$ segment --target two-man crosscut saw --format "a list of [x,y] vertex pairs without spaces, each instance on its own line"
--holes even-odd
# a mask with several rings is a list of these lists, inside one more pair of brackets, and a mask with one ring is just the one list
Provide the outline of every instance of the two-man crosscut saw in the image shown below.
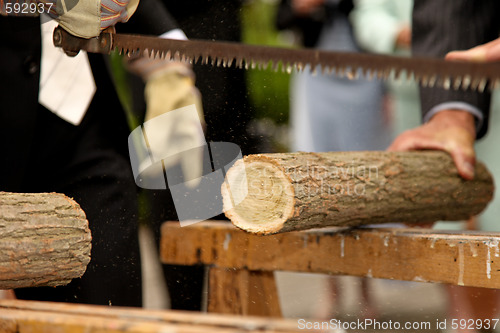
[[83,50],[93,53],[109,53],[114,50],[129,55],[143,55],[193,63],[199,63],[225,67],[234,66],[242,68],[271,68],[285,71],[290,73],[294,70],[302,70],[308,67],[312,70],[354,79],[358,77],[386,79],[391,78],[401,78],[414,79],[423,86],[436,86],[448,89],[470,89],[480,91],[500,87],[500,63],[451,62],[436,58],[412,57],[402,57],[361,53],[335,52],[310,49],[297,49],[250,45],[228,42],[193,40],[174,40],[142,35],[119,34],[111,32],[104,32],[96,38],[86,39],[75,37],[59,27],[55,29],[53,37],[55,46],[63,48],[67,54],[74,55]]

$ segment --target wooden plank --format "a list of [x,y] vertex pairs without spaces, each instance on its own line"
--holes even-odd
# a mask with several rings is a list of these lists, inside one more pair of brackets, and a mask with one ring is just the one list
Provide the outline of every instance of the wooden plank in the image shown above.
[[281,313],[277,289],[273,272],[263,271],[249,271],[245,269],[239,269],[211,267],[209,271],[208,310],[211,313],[236,314],[258,316],[281,317]]
[[153,332],[198,333],[205,332],[209,333],[250,332],[272,332],[279,333],[300,331],[296,320],[272,319],[245,316],[223,315],[194,312],[147,310],[136,308],[127,308],[44,302],[9,300],[0,300],[0,331],[4,333],[53,332],[63,333],[84,332],[137,332],[146,333]]
[[250,234],[242,231],[225,222],[204,222],[181,228],[178,223],[171,222],[163,224],[160,255],[163,263],[187,265],[200,264],[213,265],[217,267],[269,271],[281,270],[286,271],[338,274],[399,280],[446,283],[458,285],[492,288],[500,288],[500,233],[438,231],[427,229],[321,229],[264,236]]

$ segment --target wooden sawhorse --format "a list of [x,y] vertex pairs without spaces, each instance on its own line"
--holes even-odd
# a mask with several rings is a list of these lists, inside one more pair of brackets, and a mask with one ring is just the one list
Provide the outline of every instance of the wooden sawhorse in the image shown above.
[[187,265],[203,264],[209,267],[208,312],[266,316],[281,316],[273,271],[285,271],[334,274],[411,281],[445,283],[457,285],[492,288],[500,288],[500,233],[462,232],[439,231],[428,229],[322,229],[265,236],[253,235],[233,227],[229,222],[201,222],[181,228],[178,222],[166,222],[162,227],[160,253],[161,261],[166,264]]

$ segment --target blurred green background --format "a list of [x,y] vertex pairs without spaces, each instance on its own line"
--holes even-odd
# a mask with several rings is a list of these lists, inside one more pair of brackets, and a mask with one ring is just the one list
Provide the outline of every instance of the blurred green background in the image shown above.
[[[271,120],[278,125],[283,125],[288,123],[289,115],[289,87],[290,75],[281,71],[275,72],[271,69],[264,70],[250,69],[247,76],[248,86],[250,98],[256,110],[256,116],[260,119],[267,119]],[[276,13],[279,3],[277,0],[252,0],[246,2],[242,9],[243,42],[249,44],[290,47],[291,46],[285,37],[286,33],[277,31],[275,24],[275,19]]]

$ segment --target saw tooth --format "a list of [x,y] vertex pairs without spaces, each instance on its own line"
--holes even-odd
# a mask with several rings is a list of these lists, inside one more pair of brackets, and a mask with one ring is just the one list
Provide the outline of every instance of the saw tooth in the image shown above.
[[241,59],[237,59],[236,62],[236,67],[240,69],[244,68],[243,67],[243,59],[239,58]]
[[253,60],[252,59],[250,65],[251,69],[255,69],[257,65],[257,63]]
[[472,81],[472,79],[470,75],[466,75],[463,79],[462,86],[462,90],[464,90],[464,91],[468,89],[469,88]]
[[482,93],[484,92],[487,85],[488,80],[484,78],[482,78],[479,83],[478,87],[478,91]]
[[385,69],[383,73],[383,78],[384,80],[388,80],[392,73],[392,69]]
[[421,84],[421,80],[420,76],[415,75],[414,77],[414,81],[416,85],[420,85]]
[[443,80],[442,85],[445,90],[450,90],[451,86],[451,81],[450,77],[445,77]]
[[217,58],[216,61],[216,66],[219,67],[222,65],[223,59],[219,58]]
[[292,65],[288,63],[286,66],[286,71],[289,75],[290,74],[293,72],[294,66],[292,66]]
[[480,78],[477,78],[477,77],[473,79],[470,87],[471,89],[477,91],[479,87],[480,83]]
[[324,76],[329,75],[330,69],[330,67],[328,66],[323,66],[322,71],[322,75]]
[[498,79],[493,80],[495,81],[490,81],[489,87],[490,91],[492,91],[498,89],[500,86],[500,80]]
[[336,74],[339,78],[343,78],[345,73],[345,68],[343,67],[339,67],[336,72]]
[[316,77],[318,74],[318,67],[320,66],[316,65],[318,66],[314,66],[311,71],[311,75],[314,77]]
[[459,90],[460,87],[462,82],[462,78],[460,77],[456,77],[453,83],[453,90]]
[[346,75],[347,79],[352,80],[356,79],[355,78],[355,73],[352,68],[348,68],[346,72]]
[[278,72],[280,65],[280,64],[281,63],[277,62],[273,64],[272,69],[274,72]]
[[400,69],[395,69],[391,71],[391,74],[393,78],[393,80],[399,84],[403,83],[402,82],[402,79],[404,70]]
[[428,86],[431,88],[433,88],[436,84],[438,79],[437,75],[432,75],[429,80],[429,82]]
[[366,80],[371,81],[373,80],[375,76],[375,72],[371,69],[367,68],[363,70],[363,76],[364,76]]
[[410,73],[406,73],[405,79],[405,83],[407,84],[411,84],[415,82],[416,80],[414,72],[408,72]]

